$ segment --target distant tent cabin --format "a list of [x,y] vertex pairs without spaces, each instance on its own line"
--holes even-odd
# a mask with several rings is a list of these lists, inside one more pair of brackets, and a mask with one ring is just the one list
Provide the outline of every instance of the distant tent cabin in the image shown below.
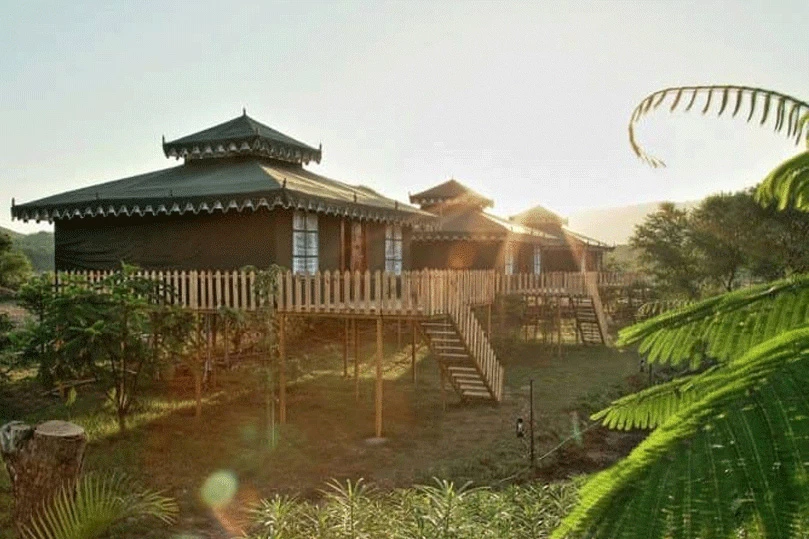
[[306,171],[304,164],[321,161],[321,148],[314,148],[289,137],[243,114],[229,121],[170,142],[162,142],[165,156],[185,160],[182,165],[71,191],[11,207],[15,219],[53,222],[55,226],[55,263],[57,270],[103,270],[118,267],[122,261],[150,269],[235,269],[248,265],[266,267],[274,263],[300,273],[334,269],[403,271],[411,267],[410,240],[414,221],[432,217],[427,213],[385,197],[366,187],[350,185]]
[[568,230],[562,218],[539,206],[507,219],[490,214],[485,210],[493,206],[493,201],[452,179],[441,184],[410,196],[410,202],[419,205],[421,209],[436,215],[436,220],[419,224],[414,229],[412,263],[414,268],[491,269],[508,274],[524,273],[598,271],[601,267],[603,252],[611,248],[607,245]]

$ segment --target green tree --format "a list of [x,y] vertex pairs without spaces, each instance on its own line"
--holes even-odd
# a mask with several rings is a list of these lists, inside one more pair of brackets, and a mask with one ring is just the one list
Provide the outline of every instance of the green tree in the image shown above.
[[20,251],[12,247],[12,240],[8,234],[0,233],[0,287],[15,290],[29,278],[32,272],[32,267],[30,262],[26,256]]
[[40,378],[47,384],[91,375],[98,381],[116,412],[120,430],[125,430],[127,416],[132,408],[144,375],[151,373],[164,361],[182,352],[193,325],[188,313],[172,307],[164,301],[171,291],[158,283],[136,275],[136,267],[126,266],[95,284],[80,280],[68,280],[57,287],[52,284],[52,276],[47,275],[31,280],[20,292],[20,302],[37,318],[16,336],[17,345],[25,358],[38,365]]
[[[781,280],[723,294],[677,309],[624,330],[619,339],[621,345],[639,345],[651,363],[704,367],[701,371],[620,399],[595,416],[614,428],[649,428],[654,430],[627,458],[589,480],[582,489],[580,502],[554,533],[554,537],[583,536],[594,538],[738,538],[740,529],[767,538],[805,537],[803,516],[809,506],[809,401],[804,394],[809,380],[809,275],[796,275]],[[748,122],[758,111],[760,124],[770,119],[776,128],[799,141],[803,134],[809,103],[775,92],[739,86],[699,86],[668,89],[653,93],[641,102],[630,120],[630,142],[637,155],[655,167],[664,163],[641,149],[633,135],[636,121],[666,102],[672,111],[682,104],[689,110],[700,97],[703,114],[714,106],[720,114],[729,110],[735,116],[746,102]],[[809,152],[804,152],[777,167],[757,189],[756,198],[765,205],[777,204],[780,209],[809,210]]]
[[650,214],[640,225],[636,226],[634,233],[629,242],[631,247],[639,252],[640,261],[648,272],[654,277],[656,284],[663,293],[667,295],[695,298],[699,295],[703,278],[700,272],[700,256],[692,236],[687,211],[676,207],[673,203],[666,202],[661,204],[657,212]]

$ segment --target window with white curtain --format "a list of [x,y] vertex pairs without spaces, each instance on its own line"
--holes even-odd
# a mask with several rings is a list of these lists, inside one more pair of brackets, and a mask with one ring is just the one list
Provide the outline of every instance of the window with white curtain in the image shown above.
[[541,273],[541,249],[539,245],[535,245],[533,248],[533,272],[536,276]]
[[504,257],[505,264],[504,271],[505,275],[510,275],[514,274],[515,270],[515,257],[514,248],[512,244],[506,244],[505,248]]
[[401,274],[402,270],[402,228],[400,224],[388,224],[385,230],[385,271],[396,274]]
[[319,242],[318,233],[318,221],[317,214],[301,211],[295,211],[293,214],[293,246],[292,269],[294,273],[299,274],[309,273],[312,274],[318,270],[318,246]]

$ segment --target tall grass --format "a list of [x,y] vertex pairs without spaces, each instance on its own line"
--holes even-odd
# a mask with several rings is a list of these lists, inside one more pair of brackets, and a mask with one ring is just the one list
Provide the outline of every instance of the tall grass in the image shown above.
[[262,501],[254,513],[254,528],[248,537],[252,539],[295,539],[302,538],[361,539],[539,539],[549,536],[560,520],[573,506],[577,498],[575,482],[547,484],[512,485],[502,490],[460,487],[448,481],[435,479],[434,484],[385,492],[372,491],[360,480],[354,483],[330,482],[322,500],[317,503],[281,496]]

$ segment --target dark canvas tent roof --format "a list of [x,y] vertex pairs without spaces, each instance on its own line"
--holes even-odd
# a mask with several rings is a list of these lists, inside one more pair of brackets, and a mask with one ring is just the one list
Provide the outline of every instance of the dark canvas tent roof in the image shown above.
[[554,236],[484,212],[471,209],[445,212],[439,216],[435,221],[425,226],[421,226],[414,231],[414,240],[475,240],[479,241],[512,239],[518,241],[547,244],[561,242]]
[[162,145],[166,154],[186,158],[183,165],[139,175],[71,191],[12,207],[12,217],[23,220],[54,220],[101,216],[177,215],[267,209],[278,207],[295,208],[362,219],[389,221],[401,221],[433,217],[428,213],[385,197],[364,186],[353,186],[305,170],[301,164],[311,159],[320,160],[320,151],[283,134],[243,114],[235,119]]
[[425,212],[385,197],[366,187],[349,185],[308,171],[298,165],[254,157],[243,157],[189,162],[183,165],[71,191],[12,207],[12,216],[22,220],[52,220],[111,215],[151,215],[256,210],[262,207],[270,209],[276,207],[295,208],[372,220],[398,221],[432,217]]
[[238,155],[251,155],[304,164],[312,161],[321,162],[322,150],[314,148],[290,137],[248,116],[245,111],[243,115],[217,125],[163,144],[163,149],[166,156],[187,159],[199,159],[223,157]]
[[539,205],[510,217],[512,221],[533,227],[541,225],[549,224],[561,226],[568,223],[566,219],[542,206]]
[[450,180],[419,193],[410,195],[410,202],[424,207],[449,202],[480,207],[492,207],[494,202],[464,185],[454,179]]

